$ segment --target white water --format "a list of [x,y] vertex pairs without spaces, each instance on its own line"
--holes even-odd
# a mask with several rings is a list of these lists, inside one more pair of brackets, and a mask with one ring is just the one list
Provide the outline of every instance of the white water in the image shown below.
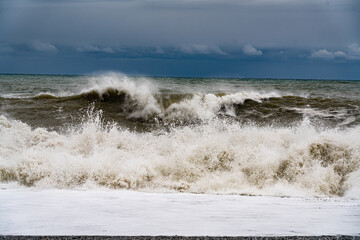
[[0,194],[0,234],[21,235],[146,235],[231,236],[308,235],[360,235],[360,200],[354,200],[255,197],[220,195],[168,194],[123,191],[99,191],[42,190],[14,189],[1,189]]
[[43,129],[33,129],[21,122],[0,117],[0,178],[2,182],[13,181],[23,185],[44,188],[70,188],[85,187],[92,188],[100,186],[111,188],[122,188],[145,191],[208,193],[283,196],[306,196],[360,198],[360,140],[360,128],[342,130],[330,130],[318,131],[306,122],[296,128],[262,128],[254,126],[244,126],[218,121],[194,127],[175,128],[168,132],[137,133],[101,123],[101,115],[93,114],[89,120],[65,135]]

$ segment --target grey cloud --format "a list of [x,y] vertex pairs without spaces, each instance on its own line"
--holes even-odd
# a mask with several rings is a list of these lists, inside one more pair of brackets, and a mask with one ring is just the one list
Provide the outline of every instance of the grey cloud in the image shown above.
[[228,55],[228,54],[217,46],[209,46],[201,44],[192,44],[188,45],[183,45],[178,49],[182,52],[186,54],[211,54],[224,55]]
[[37,41],[33,41],[29,46],[31,49],[36,51],[43,52],[47,52],[54,53],[58,51],[58,49],[53,45],[48,42]]
[[316,59],[323,59],[327,60],[340,59],[356,60],[360,60],[360,47],[357,43],[353,43],[348,46],[348,47],[347,51],[342,51],[338,50],[334,51],[330,51],[326,49],[315,50],[311,52],[309,58]]
[[360,59],[360,46],[356,43],[352,43],[354,44],[349,45],[349,51],[348,55],[349,53],[349,58],[352,59]]
[[166,0],[102,1],[98,0],[88,1],[36,1],[8,1],[0,1],[0,6],[3,10],[0,15],[0,40],[11,42],[28,42],[38,39],[58,45],[81,45],[89,41],[98,46],[107,46],[111,48],[116,45],[138,47],[147,47],[156,46],[160,47],[190,45],[194,43],[200,43],[207,46],[221,46],[235,44],[244,45],[249,43],[261,48],[338,48],[342,45],[360,41],[360,30],[357,19],[359,12],[355,6],[360,4],[353,0],[330,1],[290,0],[292,1],[279,0],[272,1],[258,0],[235,1],[201,0],[172,1]]
[[331,60],[337,58],[345,58],[348,56],[342,51],[337,51],[331,52],[333,51],[329,51],[326,49],[322,49],[314,51],[313,51],[309,57],[310,58],[316,59],[320,59]]
[[313,51],[309,57],[310,58],[315,58],[324,59],[331,60],[329,59],[334,59],[334,53],[329,51],[325,49],[320,49],[322,50]]
[[243,48],[243,50],[244,54],[252,56],[260,56],[262,55],[262,51],[257,49],[252,46],[253,45],[247,44],[249,45],[245,45]]
[[154,51],[155,54],[165,54],[165,51],[160,47],[156,47]]
[[334,57],[337,58],[346,58],[347,56],[347,54],[342,51],[335,51],[334,53]]
[[109,47],[101,47],[94,45],[87,45],[79,47],[78,47],[75,49],[79,52],[97,52],[110,53],[114,53],[117,52],[113,49]]

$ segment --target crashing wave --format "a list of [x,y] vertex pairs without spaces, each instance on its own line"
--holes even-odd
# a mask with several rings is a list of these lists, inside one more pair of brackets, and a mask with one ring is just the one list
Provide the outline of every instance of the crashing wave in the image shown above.
[[360,147],[359,142],[360,131],[359,127],[342,131],[338,130],[317,131],[307,122],[293,128],[277,128],[246,126],[218,121],[213,121],[202,125],[173,128],[168,132],[135,133],[121,128],[113,124],[105,124],[99,112],[90,112],[87,120],[67,133],[59,133],[40,128],[33,129],[25,123],[0,116],[0,182],[16,182],[21,185],[51,188],[71,188],[93,186],[149,191],[176,191],[197,193],[236,194],[256,195],[342,197],[360,198]]
[[254,91],[243,91],[232,93],[162,93],[150,82],[146,80],[138,81],[132,80],[125,76],[111,75],[105,75],[105,76],[93,78],[90,82],[88,87],[86,87],[76,94],[64,96],[65,95],[54,95],[50,93],[40,93],[33,99],[57,99],[66,101],[69,100],[86,100],[92,102],[109,102],[114,104],[124,112],[127,113],[129,118],[142,119],[146,120],[155,118],[162,120],[180,121],[199,120],[203,121],[210,120],[218,116],[218,114],[224,114],[228,116],[236,116],[235,112],[236,106],[241,105],[248,100],[254,101],[259,103],[266,99],[282,97],[277,93],[273,92],[265,93],[261,93]]

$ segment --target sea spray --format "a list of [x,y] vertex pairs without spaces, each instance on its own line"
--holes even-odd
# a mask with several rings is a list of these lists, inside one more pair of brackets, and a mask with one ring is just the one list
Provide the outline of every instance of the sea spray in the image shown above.
[[33,129],[25,123],[0,116],[0,178],[2,182],[17,182],[22,185],[50,188],[72,188],[83,187],[90,184],[104,187],[148,191],[175,191],[201,193],[290,196],[318,196],[335,197],[343,196],[359,198],[360,132],[360,128],[341,130],[337,129],[318,131],[307,120],[295,127],[289,128],[260,127],[253,125],[241,125],[228,121],[217,119],[205,124],[172,128],[168,131],[132,132],[113,123],[109,124],[102,121],[101,112],[94,111],[91,107],[87,120],[66,133],[60,133],[40,128]]

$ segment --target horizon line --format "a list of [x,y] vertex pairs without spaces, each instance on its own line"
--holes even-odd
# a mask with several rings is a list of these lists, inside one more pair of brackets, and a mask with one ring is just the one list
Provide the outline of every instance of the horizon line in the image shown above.
[[78,74],[70,74],[64,73],[60,74],[54,73],[8,73],[0,72],[0,75],[27,75],[58,76],[89,76],[104,75],[104,74],[112,72],[122,74],[131,77],[138,77],[161,78],[184,78],[207,79],[235,79],[252,80],[250,79],[257,80],[303,80],[326,81],[360,81],[360,79],[349,79],[327,78],[287,78],[265,77],[225,77],[218,76],[214,77],[208,76],[209,77],[203,76],[174,76],[168,75],[170,76],[152,75],[130,74],[114,71],[105,71],[107,72],[100,73]]

